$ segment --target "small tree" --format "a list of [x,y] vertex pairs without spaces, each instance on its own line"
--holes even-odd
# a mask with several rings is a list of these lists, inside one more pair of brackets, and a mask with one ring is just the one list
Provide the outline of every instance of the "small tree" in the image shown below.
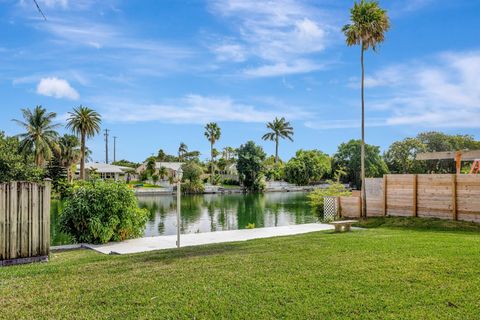
[[266,157],[266,155],[261,146],[257,146],[253,141],[249,141],[245,144],[240,146],[238,150],[238,155],[237,168],[239,175],[240,182],[241,182],[245,189],[252,192],[263,191],[265,187],[264,177],[262,172],[263,170],[263,162]]
[[298,185],[307,185],[314,182],[318,182],[322,177],[331,171],[331,160],[329,156],[318,150],[299,150],[293,158],[289,160],[285,166],[285,177],[288,182],[297,184]]
[[[340,167],[344,168],[347,173],[345,179],[359,189],[361,185],[361,140],[351,140],[346,143],[340,144],[336,153],[333,157],[334,170]],[[366,144],[365,147],[365,164],[366,174],[370,177],[381,177],[388,172],[388,168],[381,155],[379,147]]]
[[183,175],[182,180],[186,182],[186,181],[195,182],[200,181],[203,171],[202,167],[198,164],[194,162],[190,162],[183,165],[182,164]]

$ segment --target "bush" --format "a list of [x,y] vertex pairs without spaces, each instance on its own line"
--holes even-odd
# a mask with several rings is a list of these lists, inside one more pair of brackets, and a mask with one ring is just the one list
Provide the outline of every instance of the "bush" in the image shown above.
[[144,209],[139,209],[134,193],[125,183],[120,182],[95,180],[80,182],[73,187],[67,199],[62,213],[60,219],[61,230],[68,233],[78,242],[97,243],[105,243],[109,241],[119,241],[143,235],[144,228],[147,221],[148,211]]
[[240,182],[238,180],[234,179],[224,179],[222,182],[222,184],[226,185],[235,186],[239,186],[240,184]]
[[195,181],[188,181],[182,184],[182,189],[180,190],[184,193],[188,194],[199,193],[203,193],[205,189],[204,184],[199,180]]
[[324,153],[318,150],[299,150],[293,158],[288,161],[285,167],[285,177],[286,181],[299,185],[307,185],[314,182],[318,182],[323,176],[331,171],[331,159]]
[[182,165],[183,174],[182,179],[184,181],[189,181],[194,182],[199,181],[203,173],[203,168],[198,164],[194,162],[189,162],[187,163]]
[[336,182],[330,182],[330,185],[326,188],[320,189],[316,189],[311,192],[307,196],[311,206],[320,212],[323,212],[324,206],[324,196],[350,196],[351,192],[343,184]]

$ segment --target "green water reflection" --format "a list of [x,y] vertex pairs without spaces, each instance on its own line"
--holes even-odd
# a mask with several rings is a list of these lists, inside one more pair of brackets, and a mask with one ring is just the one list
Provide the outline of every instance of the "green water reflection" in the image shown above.
[[[243,229],[252,224],[257,228],[317,222],[320,218],[308,205],[305,193],[290,192],[292,193],[285,193],[249,194],[211,195],[190,195],[182,196],[181,211],[181,233],[207,232],[226,230]],[[150,218],[145,231],[145,236],[169,235],[176,234],[176,199],[172,196],[143,196],[138,199],[140,207],[149,209]]]

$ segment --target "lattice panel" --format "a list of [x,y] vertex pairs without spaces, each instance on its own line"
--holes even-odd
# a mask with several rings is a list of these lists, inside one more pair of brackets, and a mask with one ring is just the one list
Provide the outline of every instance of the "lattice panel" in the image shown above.
[[333,197],[327,196],[329,197],[324,197],[324,221],[331,221],[335,220],[338,214],[338,202],[337,197]]

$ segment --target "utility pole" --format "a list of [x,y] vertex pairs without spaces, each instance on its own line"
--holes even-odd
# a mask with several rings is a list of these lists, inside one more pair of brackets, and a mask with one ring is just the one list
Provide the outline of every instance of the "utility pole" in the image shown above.
[[116,142],[117,136],[112,137],[114,138],[114,145],[113,158],[113,162],[116,162]]
[[110,130],[108,129],[103,130],[105,131],[104,135],[105,139],[105,163],[107,164],[109,163],[108,158],[108,144],[109,132]]

